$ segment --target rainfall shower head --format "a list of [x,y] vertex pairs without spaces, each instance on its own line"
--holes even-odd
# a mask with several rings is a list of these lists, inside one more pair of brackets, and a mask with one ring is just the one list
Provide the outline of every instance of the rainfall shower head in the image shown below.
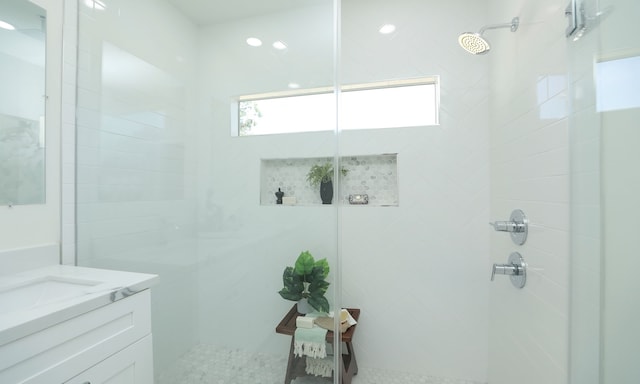
[[469,52],[473,54],[483,54],[487,53],[490,49],[490,45],[488,41],[483,38],[479,33],[466,32],[459,35],[458,41],[462,48]]
[[519,17],[514,17],[510,23],[498,24],[483,26],[478,33],[470,32],[461,33],[458,39],[460,46],[468,52],[475,55],[480,54],[486,54],[490,49],[490,43],[482,36],[486,30],[490,29],[505,28],[509,28],[513,32],[517,31],[519,24]]

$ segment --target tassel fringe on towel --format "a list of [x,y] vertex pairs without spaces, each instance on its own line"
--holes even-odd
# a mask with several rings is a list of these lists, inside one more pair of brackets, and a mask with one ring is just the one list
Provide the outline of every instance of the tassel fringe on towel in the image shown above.
[[317,343],[305,341],[295,340],[294,345],[294,356],[305,356],[313,358],[323,358],[327,356],[326,349],[326,343]]
[[317,358],[306,357],[306,373],[311,375],[325,377],[331,377],[333,370],[333,361],[332,357],[326,357],[321,359]]

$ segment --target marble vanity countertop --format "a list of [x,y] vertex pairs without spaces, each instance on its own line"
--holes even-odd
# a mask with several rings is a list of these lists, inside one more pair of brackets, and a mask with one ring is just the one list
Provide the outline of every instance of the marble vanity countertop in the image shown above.
[[52,265],[0,277],[0,346],[53,325],[103,306],[149,288],[158,281],[157,275],[62,265]]

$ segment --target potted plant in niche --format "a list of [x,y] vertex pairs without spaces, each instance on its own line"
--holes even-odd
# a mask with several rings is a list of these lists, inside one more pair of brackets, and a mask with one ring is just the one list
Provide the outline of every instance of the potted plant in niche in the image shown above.
[[298,257],[293,267],[289,266],[284,269],[283,276],[283,283],[284,287],[278,292],[282,298],[289,300],[298,302],[298,312],[304,314],[311,312],[311,308],[321,312],[329,312],[329,303],[325,295],[330,283],[325,280],[329,272],[329,264],[325,258],[316,261],[309,251],[303,251]]
[[[320,196],[323,204],[331,204],[333,196],[333,184],[332,182],[334,174],[333,162],[325,162],[327,163],[313,165],[310,169],[307,175],[307,180],[312,187],[320,186]],[[345,177],[348,172],[349,171],[341,166],[340,173]]]

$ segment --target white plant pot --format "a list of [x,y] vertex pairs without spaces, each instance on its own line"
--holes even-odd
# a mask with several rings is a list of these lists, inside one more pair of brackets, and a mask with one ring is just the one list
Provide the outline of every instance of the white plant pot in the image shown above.
[[307,298],[301,298],[297,303],[297,309],[298,313],[302,314],[306,314],[310,313],[314,311],[314,309],[308,302]]

